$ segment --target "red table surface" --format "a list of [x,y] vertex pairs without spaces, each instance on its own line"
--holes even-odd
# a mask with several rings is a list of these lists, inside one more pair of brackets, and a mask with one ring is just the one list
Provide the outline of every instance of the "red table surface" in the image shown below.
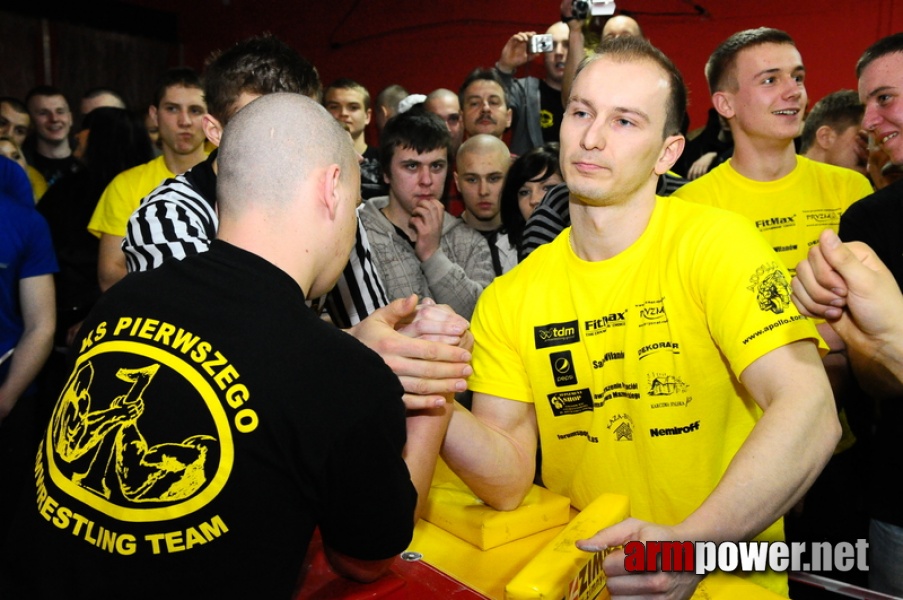
[[435,598],[462,600],[486,600],[486,596],[480,594],[422,561],[406,561],[396,557],[389,573],[377,581],[367,584],[357,583],[336,574],[329,565],[324,553],[319,535],[315,534],[311,542],[302,570],[303,584],[292,600],[327,600],[332,599],[355,600],[379,599],[396,600],[415,600]]

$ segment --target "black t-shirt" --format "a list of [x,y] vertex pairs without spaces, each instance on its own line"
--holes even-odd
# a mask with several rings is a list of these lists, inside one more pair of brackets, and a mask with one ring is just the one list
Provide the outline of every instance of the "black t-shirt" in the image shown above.
[[379,154],[378,149],[369,145],[363,154],[363,159],[360,164],[361,176],[361,187],[362,199],[367,200],[374,197],[386,195],[388,192],[388,187],[382,176],[382,170],[379,161]]
[[[903,397],[880,399],[877,405],[877,411],[874,417],[874,434],[870,449],[870,468],[867,493],[868,512],[871,517],[903,528],[903,503],[900,502],[896,479],[896,475],[903,472],[903,454],[898,446],[903,435]],[[903,236],[900,232],[903,221],[903,180],[894,183],[856,202],[845,211],[840,220],[839,235],[844,242],[859,241],[867,243],[890,270],[899,285],[903,287]]]
[[101,294],[97,279],[99,239],[87,231],[87,225],[103,191],[92,180],[87,169],[76,174],[63,178],[44,195],[37,207],[48,223],[60,270],[55,277],[57,318],[56,345],[64,345],[68,327],[82,320]]
[[540,123],[542,130],[544,143],[558,142],[560,127],[564,112],[560,90],[556,90],[549,86],[546,82],[541,80],[539,85],[540,93]]
[[42,174],[47,183],[48,187],[52,186],[63,177],[79,172],[83,168],[82,164],[78,159],[71,155],[65,158],[49,158],[36,153],[31,161],[31,165]]
[[[313,529],[318,526],[325,544],[349,556],[364,559],[385,559],[403,550],[411,540],[416,493],[401,454],[406,439],[402,388],[380,357],[342,331],[318,319],[305,304],[300,288],[288,275],[262,258],[217,240],[208,251],[145,273],[130,274],[102,297],[79,333],[71,376],[58,401],[35,463],[36,489],[24,499],[0,564],[0,582],[16,574],[30,598],[291,598]],[[0,584],[1,597],[16,596]]]

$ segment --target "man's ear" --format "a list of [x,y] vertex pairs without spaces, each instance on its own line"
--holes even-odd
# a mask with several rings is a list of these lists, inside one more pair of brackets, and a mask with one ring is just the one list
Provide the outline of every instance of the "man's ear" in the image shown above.
[[507,109],[506,118],[506,131],[511,126],[513,114],[511,107]]
[[365,125],[369,125],[371,121],[372,115],[372,109],[368,109],[367,108],[366,113]]
[[155,126],[159,128],[159,124],[157,112],[157,106],[151,105],[148,109],[148,113]]
[[730,92],[718,91],[712,95],[712,103],[714,108],[720,115],[726,119],[730,119],[734,117],[735,113],[734,104],[734,97]]
[[341,201],[341,191],[339,187],[342,174],[339,165],[335,164],[331,164],[325,170],[321,193],[323,203],[330,220],[334,220]]
[[219,121],[208,113],[205,113],[202,118],[202,126],[207,139],[214,145],[218,147],[220,146],[223,131],[223,127]]
[[663,141],[663,148],[654,168],[655,173],[660,176],[668,172],[673,166],[681,155],[686,142],[684,135],[679,134],[670,136]]
[[833,146],[837,138],[837,132],[835,132],[833,128],[828,125],[823,125],[817,129],[815,135],[815,142],[824,150],[828,150]]

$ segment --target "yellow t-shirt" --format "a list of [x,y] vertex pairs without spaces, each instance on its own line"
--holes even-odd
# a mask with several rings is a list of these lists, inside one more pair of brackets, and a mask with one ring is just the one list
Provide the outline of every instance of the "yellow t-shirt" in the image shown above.
[[809,247],[816,244],[821,231],[829,228],[837,232],[841,215],[852,203],[874,192],[867,178],[853,170],[814,161],[797,155],[797,165],[792,172],[777,181],[765,182],[755,181],[742,176],[734,169],[730,160],[718,166],[704,176],[679,188],[673,195],[683,199],[738,212],[751,220],[770,243],[791,273],[795,273],[796,266],[806,258]]
[[[667,525],[677,524],[698,508],[714,488],[761,415],[761,410],[737,379],[747,366],[773,349],[801,339],[817,339],[815,328],[790,302],[789,276],[771,248],[746,220],[734,214],[660,196],[646,231],[630,248],[609,260],[589,263],[578,258],[569,247],[570,228],[490,285],[479,299],[471,325],[475,338],[471,390],[534,404],[540,433],[543,483],[581,509],[603,492],[623,494],[630,498],[632,517]],[[773,573],[751,575],[759,583],[786,595],[786,578]],[[783,540],[783,528],[779,519],[756,539]]]
[[113,179],[103,193],[88,224],[88,231],[99,238],[103,233],[124,237],[128,220],[134,210],[139,206],[141,199],[151,192],[164,180],[176,176],[167,167],[162,155],[155,159],[122,172]]
[[48,186],[46,180],[41,173],[30,165],[26,165],[26,173],[31,184],[34,194],[35,202],[39,201],[47,190]]

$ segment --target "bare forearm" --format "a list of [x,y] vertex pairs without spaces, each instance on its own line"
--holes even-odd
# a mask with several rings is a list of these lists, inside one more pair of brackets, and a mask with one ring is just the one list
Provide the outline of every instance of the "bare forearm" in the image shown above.
[[872,353],[866,354],[851,346],[847,352],[851,366],[860,387],[873,398],[880,399],[903,395],[903,352],[900,348],[889,346]]
[[531,488],[535,472],[535,443],[531,446],[519,442],[505,431],[485,424],[459,404],[455,403],[454,410],[442,450],[442,457],[453,471],[464,481],[477,496],[489,505],[499,510],[512,510],[518,507]]
[[585,56],[584,47],[584,35],[582,29],[582,25],[580,21],[573,21],[568,23],[570,29],[569,36],[569,50],[565,65],[564,75],[563,73],[561,92],[562,96],[562,105],[567,106],[568,100],[573,80],[576,74],[577,68]]
[[50,322],[26,331],[21,338],[15,349],[14,354],[7,360],[11,361],[9,372],[0,389],[0,420],[6,417],[20,397],[40,371],[52,349],[53,336],[54,330],[53,323]]
[[118,236],[103,234],[100,241],[98,263],[98,281],[101,291],[105,291],[111,287],[126,275],[127,271],[125,255],[120,247],[124,237]]
[[690,539],[704,539],[713,541],[750,539],[761,532],[793,506],[804,494],[815,480],[830,457],[840,436],[840,427],[832,398],[826,384],[812,386],[821,391],[817,396],[806,398],[799,396],[777,401],[767,410],[732,461],[719,484],[703,504],[677,528]]
[[436,463],[448,424],[452,408],[448,405],[426,410],[409,411],[406,421],[407,441],[403,452],[403,456],[417,493],[417,503],[414,516],[414,524],[419,520],[428,497]]

